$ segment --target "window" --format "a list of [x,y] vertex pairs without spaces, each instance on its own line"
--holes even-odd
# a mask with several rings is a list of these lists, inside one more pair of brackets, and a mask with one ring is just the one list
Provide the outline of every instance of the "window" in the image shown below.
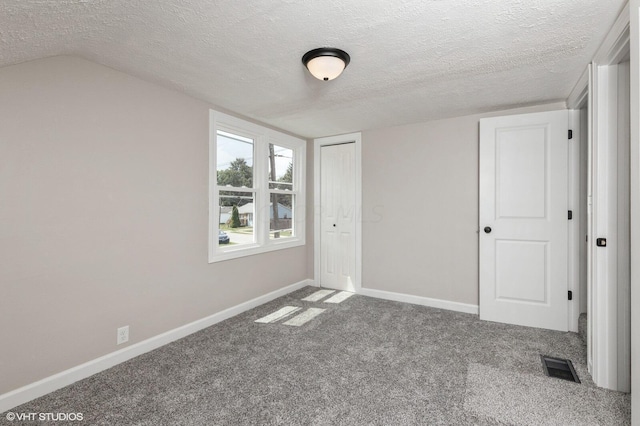
[[306,141],[218,112],[211,111],[210,162],[210,217],[209,262],[215,262],[280,249],[303,245],[305,241],[304,193],[305,181]]
[[269,164],[269,212],[270,220],[269,233],[270,239],[285,238],[289,238],[294,237],[293,228],[293,211],[295,199],[294,195],[293,176],[293,150],[270,143],[268,156]]

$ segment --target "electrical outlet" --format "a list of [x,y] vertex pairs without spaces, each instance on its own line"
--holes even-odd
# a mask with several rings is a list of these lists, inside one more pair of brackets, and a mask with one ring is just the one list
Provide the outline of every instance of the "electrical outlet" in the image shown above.
[[128,326],[124,326],[117,329],[117,345],[123,344],[129,340],[129,326],[127,325]]

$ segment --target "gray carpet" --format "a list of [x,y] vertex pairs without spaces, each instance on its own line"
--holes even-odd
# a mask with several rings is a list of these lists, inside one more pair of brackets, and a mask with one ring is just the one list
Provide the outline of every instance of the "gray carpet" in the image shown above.
[[[82,412],[85,424],[194,425],[370,425],[596,425],[622,425],[630,423],[630,395],[597,389],[586,372],[584,347],[577,334],[556,332],[479,321],[477,316],[382,300],[356,295],[336,304],[301,300],[315,292],[316,288],[307,287],[53,393],[16,408],[12,412]],[[582,382],[577,384],[546,377],[541,366],[540,354],[571,359]],[[254,321],[285,307],[296,306],[304,309],[273,323],[258,323]],[[284,325],[286,321],[312,307],[326,310],[301,326]]]

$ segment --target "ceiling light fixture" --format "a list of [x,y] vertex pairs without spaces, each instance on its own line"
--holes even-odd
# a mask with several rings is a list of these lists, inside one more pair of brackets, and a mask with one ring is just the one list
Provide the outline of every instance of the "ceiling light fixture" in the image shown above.
[[324,47],[311,50],[302,56],[302,61],[305,66],[313,76],[320,80],[329,81],[338,77],[350,62],[350,57],[345,51],[335,48]]

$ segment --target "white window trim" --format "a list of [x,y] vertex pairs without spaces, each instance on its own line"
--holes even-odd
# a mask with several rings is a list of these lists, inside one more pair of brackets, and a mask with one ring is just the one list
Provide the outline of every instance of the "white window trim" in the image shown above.
[[[214,110],[210,110],[209,159],[209,224],[208,255],[209,263],[217,262],[284,249],[305,245],[306,167],[306,141]],[[261,215],[254,213],[254,227],[255,243],[238,246],[222,246],[218,245],[219,219],[219,191],[227,188],[217,186],[217,130],[225,131],[252,138],[254,142],[254,159],[253,163],[254,183],[253,187],[255,212],[269,211],[270,193],[292,193],[286,191],[270,190],[267,179],[268,173],[268,145],[273,144],[293,150],[294,161],[293,180],[295,190],[293,220],[294,236],[275,240],[269,239],[269,215]]]

